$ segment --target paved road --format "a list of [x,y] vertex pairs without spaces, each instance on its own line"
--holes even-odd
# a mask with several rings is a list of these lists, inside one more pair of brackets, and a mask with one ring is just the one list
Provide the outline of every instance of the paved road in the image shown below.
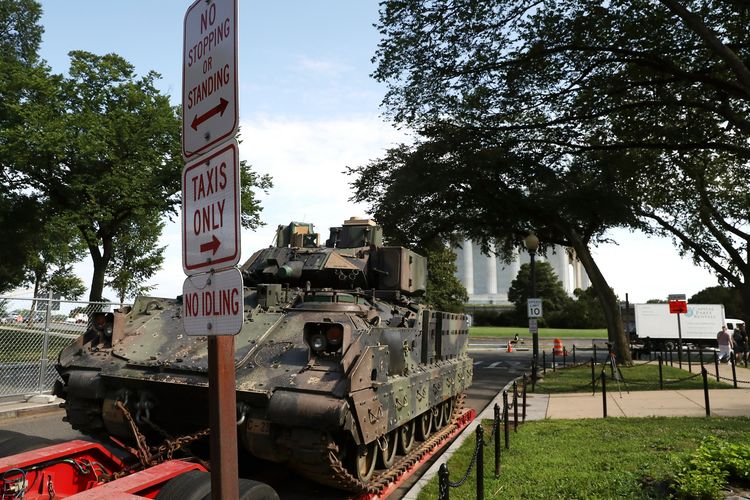
[[[466,407],[473,408],[479,412],[486,406],[502,387],[529,368],[531,356],[530,351],[517,351],[507,354],[504,343],[494,340],[471,342],[469,352],[474,361],[474,377],[472,385],[467,392]],[[332,490],[321,487],[309,481],[299,478],[290,481],[289,474],[284,468],[277,465],[251,461],[249,466],[259,479],[273,484],[280,492],[281,498],[293,500],[312,498],[347,498]],[[62,419],[65,413],[61,410],[38,416],[23,417],[11,420],[0,421],[0,428],[7,429],[52,439],[66,440],[77,439],[90,439],[71,429]],[[400,498],[417,478],[415,477],[391,498]],[[243,476],[250,475],[248,470]],[[428,465],[421,470],[427,470]]]

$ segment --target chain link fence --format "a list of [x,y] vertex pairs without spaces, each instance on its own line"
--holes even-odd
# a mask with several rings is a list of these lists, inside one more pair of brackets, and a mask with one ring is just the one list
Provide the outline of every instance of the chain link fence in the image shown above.
[[90,315],[95,312],[110,312],[123,305],[104,302],[98,303],[62,300],[51,296],[31,298],[5,297],[0,296],[0,400],[25,397],[37,394],[49,393],[58,377],[54,366],[60,352],[87,329]]

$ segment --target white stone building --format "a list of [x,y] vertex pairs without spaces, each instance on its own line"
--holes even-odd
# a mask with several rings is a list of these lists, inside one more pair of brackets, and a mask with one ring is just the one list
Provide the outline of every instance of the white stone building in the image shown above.
[[[469,296],[468,304],[490,304],[505,308],[512,305],[508,300],[508,293],[512,280],[516,278],[521,265],[529,262],[530,256],[526,250],[520,250],[512,263],[506,263],[494,255],[486,255],[482,253],[479,245],[474,245],[470,240],[465,240],[460,248],[455,248],[454,251],[457,255],[457,276],[466,289]],[[557,275],[567,293],[572,296],[573,292],[576,288],[586,289],[591,285],[586,273],[572,248],[566,248],[558,245],[548,249],[546,255],[537,252],[535,259],[537,263],[543,261],[549,262]]]

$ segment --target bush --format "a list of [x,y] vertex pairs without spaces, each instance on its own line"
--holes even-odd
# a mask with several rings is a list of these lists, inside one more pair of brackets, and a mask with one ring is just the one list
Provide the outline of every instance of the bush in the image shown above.
[[728,482],[738,482],[747,483],[750,479],[750,444],[735,444],[710,436],[704,439],[700,447],[689,456],[675,457],[678,472],[673,487],[676,498],[690,499],[694,498],[705,499],[723,498],[722,490],[726,488]]

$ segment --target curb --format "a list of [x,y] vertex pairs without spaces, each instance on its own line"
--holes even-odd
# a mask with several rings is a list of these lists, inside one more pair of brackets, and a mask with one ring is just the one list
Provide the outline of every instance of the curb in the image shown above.
[[48,404],[34,404],[22,403],[8,406],[13,406],[9,408],[3,408],[4,405],[0,404],[0,421],[8,420],[21,417],[40,415],[62,411],[59,405],[60,401],[56,401]]

